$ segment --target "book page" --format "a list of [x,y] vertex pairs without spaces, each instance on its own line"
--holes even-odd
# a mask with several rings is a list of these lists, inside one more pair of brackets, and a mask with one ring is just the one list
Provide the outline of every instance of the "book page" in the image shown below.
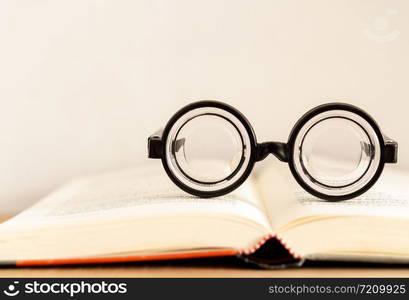
[[160,162],[156,161],[149,164],[106,173],[91,175],[76,179],[62,187],[16,217],[0,225],[0,233],[2,245],[0,252],[0,261],[55,259],[79,257],[121,256],[136,253],[145,255],[157,253],[202,251],[228,249],[232,253],[252,247],[264,237],[272,232],[262,203],[257,196],[251,177],[234,192],[222,197],[206,199],[193,196],[182,191],[169,179]]
[[390,217],[398,217],[409,218],[409,172],[398,170],[396,165],[385,165],[385,169],[378,181],[369,191],[358,197],[350,200],[335,202],[326,201],[315,197],[305,191],[297,184],[290,171],[287,164],[278,162],[274,162],[259,174],[257,181],[258,189],[268,209],[271,222],[273,228],[281,227],[298,218],[314,217],[321,218],[327,216],[350,215],[372,215]]
[[127,218],[158,218],[181,215],[218,215],[255,222],[265,227],[269,227],[268,220],[264,212],[263,203],[257,198],[251,178],[236,191],[225,196],[216,198],[203,199],[189,195],[175,186],[167,176],[160,162],[156,162],[112,172],[87,176],[74,180],[1,226],[6,227],[27,226],[28,223],[37,224],[91,222],[119,218],[123,220]]

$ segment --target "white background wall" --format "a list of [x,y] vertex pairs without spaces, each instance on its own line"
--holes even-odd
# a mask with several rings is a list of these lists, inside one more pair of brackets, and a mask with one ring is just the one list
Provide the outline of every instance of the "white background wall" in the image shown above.
[[408,133],[409,67],[409,2],[378,0],[356,1],[295,0],[217,1],[159,0],[127,1],[20,1],[0,2],[0,214],[22,209],[74,175],[133,164],[146,159],[146,139],[149,134],[167,121],[174,111],[190,101],[202,99],[218,99],[237,106],[253,123],[259,139],[285,140],[296,119],[309,108],[329,100],[346,101],[362,107],[372,114],[386,132],[400,142],[399,168],[409,167],[409,137]]

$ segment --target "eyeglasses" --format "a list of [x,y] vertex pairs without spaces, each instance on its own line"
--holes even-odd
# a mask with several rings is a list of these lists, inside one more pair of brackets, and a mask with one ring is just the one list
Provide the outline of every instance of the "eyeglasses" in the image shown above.
[[148,158],[160,158],[164,168],[171,180],[184,191],[200,197],[215,197],[229,193],[242,184],[250,174],[255,163],[264,159],[271,153],[281,161],[288,163],[290,170],[299,185],[314,196],[331,201],[351,199],[365,192],[378,180],[386,163],[397,163],[397,143],[384,135],[372,117],[360,108],[345,103],[329,103],[315,107],[302,116],[294,126],[289,136],[287,143],[277,142],[258,143],[252,127],[244,115],[230,105],[215,101],[199,101],[188,105],[177,111],[164,128],[148,138]]

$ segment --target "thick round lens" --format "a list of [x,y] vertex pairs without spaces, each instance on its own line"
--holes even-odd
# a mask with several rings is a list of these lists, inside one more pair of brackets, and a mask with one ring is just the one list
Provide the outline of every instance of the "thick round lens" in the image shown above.
[[360,179],[368,169],[371,162],[372,150],[370,139],[363,129],[356,123],[350,119],[337,117],[333,117],[322,120],[311,127],[305,136],[300,149],[301,158],[301,162],[306,172],[313,181],[329,187],[341,187],[351,185]]
[[177,164],[183,173],[192,180],[201,183],[216,183],[226,179],[234,173],[239,167],[243,157],[243,142],[240,134],[236,127],[228,120],[218,115],[212,114],[204,114],[195,117],[187,121],[180,129],[173,142],[173,154]]

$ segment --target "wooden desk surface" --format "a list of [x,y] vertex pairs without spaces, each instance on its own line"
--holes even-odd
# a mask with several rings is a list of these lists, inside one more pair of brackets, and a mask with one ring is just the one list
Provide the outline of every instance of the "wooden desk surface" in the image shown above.
[[[13,268],[0,268],[0,277],[268,277],[272,278],[277,277],[409,277],[409,266],[396,265],[344,264],[324,264],[307,266],[299,268],[295,268],[272,270],[256,269],[233,260],[217,259],[209,259],[205,260],[176,261],[172,262],[150,262],[121,264],[57,267]],[[6,220],[6,217],[0,217],[0,222]]]
[[222,265],[205,266],[198,264],[185,265],[169,264],[153,265],[146,264],[140,265],[130,264],[124,265],[73,267],[49,268],[25,268],[15,269],[9,268],[0,270],[0,277],[268,277],[272,278],[277,277],[409,277],[409,267],[343,267],[306,267],[295,269],[273,270],[263,270],[259,269],[226,267]]

